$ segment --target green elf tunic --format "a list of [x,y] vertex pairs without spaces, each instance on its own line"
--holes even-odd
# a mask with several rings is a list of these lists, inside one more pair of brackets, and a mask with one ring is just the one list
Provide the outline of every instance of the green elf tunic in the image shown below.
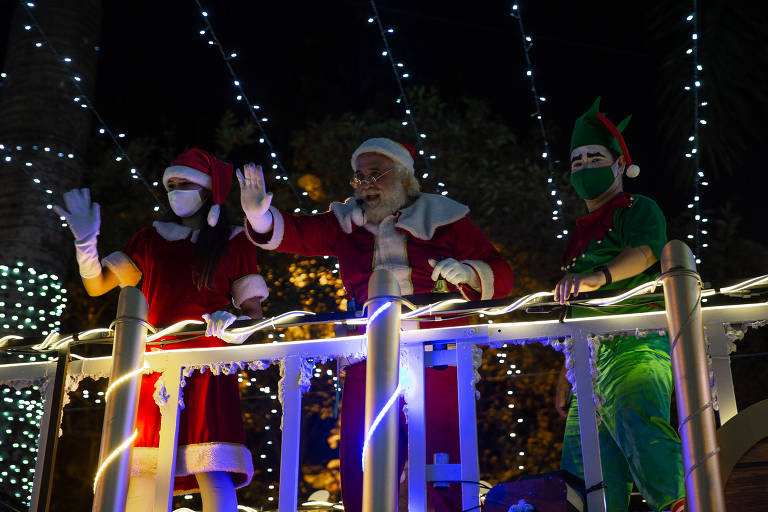
[[[680,439],[669,422],[671,396],[673,384],[669,353],[669,337],[652,333],[642,337],[618,335],[600,345],[598,367],[599,373],[594,390],[606,399],[600,411],[599,439],[603,474],[608,512],[627,511],[633,482],[654,510],[662,510],[685,495]],[[568,273],[590,273],[614,259],[626,247],[649,246],[658,259],[666,240],[666,221],[659,207],[652,199],[639,195],[620,194],[596,211],[578,219],[576,232],[568,239],[563,268]],[[583,478],[583,473],[576,396],[572,400],[566,424],[561,464],[561,468]],[[664,309],[663,301],[636,298],[613,307],[597,311],[573,307],[570,313],[572,317],[640,312]],[[656,278],[657,274],[648,272],[604,286],[602,290],[629,289]]]

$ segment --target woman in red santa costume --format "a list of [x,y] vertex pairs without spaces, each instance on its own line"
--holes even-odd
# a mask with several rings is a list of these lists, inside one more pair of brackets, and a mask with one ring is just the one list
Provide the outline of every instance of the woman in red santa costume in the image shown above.
[[[110,254],[100,262],[97,251],[97,237],[100,227],[99,203],[91,203],[89,189],[72,190],[64,194],[66,209],[58,206],[54,210],[66,219],[75,238],[76,255],[82,279],[89,296],[101,295],[118,286],[132,286],[142,282],[142,290],[149,304],[148,321],[155,326],[166,326],[182,320],[204,317],[207,322],[206,336],[162,346],[152,346],[149,350],[219,347],[244,341],[222,331],[238,318],[223,309],[232,302],[249,318],[261,318],[261,303],[268,295],[266,284],[258,272],[256,250],[243,233],[243,229],[229,224],[223,202],[231,185],[233,166],[199,149],[191,149],[178,156],[165,171],[163,178],[172,211],[166,219],[138,232],[121,251]],[[246,446],[236,374],[214,375],[196,370],[187,380],[183,391],[185,406],[180,415],[174,494],[201,492],[204,511],[237,511],[235,489],[247,485],[253,474],[252,457]],[[138,435],[133,445],[131,475],[126,511],[143,511],[153,504],[161,416],[158,406],[163,400],[161,373],[142,377],[137,422]]]

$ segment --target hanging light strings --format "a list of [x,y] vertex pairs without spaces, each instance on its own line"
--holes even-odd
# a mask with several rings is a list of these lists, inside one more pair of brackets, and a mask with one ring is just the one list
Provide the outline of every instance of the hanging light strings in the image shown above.
[[268,122],[268,118],[258,113],[261,109],[260,105],[251,103],[247,96],[241,81],[238,77],[230,61],[238,57],[238,53],[234,51],[227,51],[214,31],[208,11],[204,9],[199,0],[194,0],[205,24],[205,28],[199,30],[199,35],[203,37],[208,36],[208,44],[217,48],[229,73],[236,92],[235,99],[245,104],[250,115],[260,132],[259,143],[267,146],[272,162],[271,166],[275,173],[276,180],[285,182],[296,198],[298,206],[293,212],[298,213],[304,210],[301,196],[290,180],[288,174],[279,157],[272,142],[266,132],[264,124]]
[[[391,66],[400,94],[396,101],[403,107],[405,119],[401,122],[403,126],[410,125],[414,133],[418,155],[423,157],[425,169],[421,176],[422,179],[432,179],[437,180],[437,174],[433,175],[430,166],[430,160],[434,160],[438,157],[434,154],[427,155],[422,141],[428,137],[425,133],[419,131],[403,85],[403,79],[410,79],[410,73],[406,70],[403,62],[395,60],[389,42],[387,34],[392,34],[396,31],[393,27],[385,28],[378,11],[375,0],[370,0],[373,15],[367,19],[369,24],[376,24],[380,33],[384,47],[381,55],[387,58]],[[443,195],[448,193],[443,182],[437,181],[435,191]]]
[[[43,185],[41,179],[33,174],[32,171],[34,164],[28,160],[22,163],[20,159],[13,156],[14,150],[21,153],[23,146],[16,146],[13,149],[5,144],[0,143],[0,161],[6,164],[14,165],[20,169],[31,181],[34,187],[40,194],[47,209],[51,211],[53,207],[51,200],[54,194],[53,188]],[[55,155],[59,158],[65,158],[73,159],[75,154],[69,153],[67,154],[53,150],[50,146],[44,146],[42,151]],[[37,151],[41,148],[34,144],[30,149]],[[61,227],[66,227],[66,223],[62,222]]]
[[543,145],[541,157],[546,163],[548,171],[547,183],[553,203],[552,220],[559,223],[561,231],[555,237],[561,239],[567,236],[568,232],[565,226],[562,209],[563,205],[557,186],[552,158],[542,113],[542,103],[546,101],[546,97],[540,95],[537,90],[530,52],[533,45],[533,37],[525,32],[522,14],[518,3],[513,3],[510,10],[510,16],[517,19],[526,63],[526,70],[525,74],[529,81],[535,107],[535,111],[531,116],[537,120],[539,127]]
[[703,68],[699,62],[699,13],[697,0],[693,0],[693,12],[686,17],[686,22],[691,24],[691,46],[686,49],[686,55],[692,56],[693,70],[692,83],[684,86],[684,90],[692,93],[693,103],[693,132],[688,139],[691,144],[689,150],[685,153],[685,157],[694,161],[694,191],[693,200],[687,206],[694,211],[694,234],[689,234],[688,239],[694,243],[695,260],[697,264],[701,264],[701,249],[709,246],[704,239],[709,232],[704,225],[708,220],[702,213],[700,200],[701,188],[709,185],[701,166],[701,154],[699,144],[701,127],[707,125],[707,120],[702,117],[702,109],[708,106],[708,102],[701,99],[700,91],[702,84],[700,77]]
[[[155,203],[155,211],[160,210],[162,203],[154,188],[144,177],[121,144],[120,139],[126,138],[124,133],[116,133],[112,131],[99,113],[81,86],[82,77],[75,72],[70,75],[73,85],[79,94],[72,99],[82,108],[86,108],[92,113],[99,123],[99,133],[108,135],[118,150],[118,154],[115,158],[116,163],[125,160],[130,167],[131,178],[140,180],[151,194]],[[45,32],[38,22],[32,10],[35,6],[34,2],[21,2],[31,22],[23,27],[28,31],[35,27],[41,39],[35,43],[35,48],[48,47],[58,62],[65,66],[68,72],[72,73],[72,59],[61,54],[50,41]]]

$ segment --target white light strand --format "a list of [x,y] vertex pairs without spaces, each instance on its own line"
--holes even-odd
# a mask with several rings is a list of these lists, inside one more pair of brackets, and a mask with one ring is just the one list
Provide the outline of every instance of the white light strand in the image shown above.
[[[568,305],[578,306],[582,304],[593,306],[609,306],[636,296],[651,293],[662,282],[661,278],[656,280],[647,282],[614,296],[583,301],[568,301]],[[224,330],[233,334],[252,333],[270,326],[274,329],[285,326],[289,319],[304,316],[315,316],[317,313],[306,311],[292,311],[270,318],[248,327]],[[552,292],[537,292],[513,300],[508,306],[472,309],[472,313],[479,315],[499,315],[512,312],[543,297],[552,296]],[[704,290],[701,295],[710,296],[720,294],[727,295],[768,284],[768,273],[718,290]],[[163,329],[153,336],[148,337],[147,342],[167,336],[191,334],[182,330],[186,325],[202,325],[206,322],[195,320],[185,320]],[[39,350],[56,349],[73,340],[76,336],[70,335],[59,339],[50,333],[45,341],[31,348]],[[451,299],[420,308],[417,311],[428,316],[452,303],[464,303],[464,299]],[[111,333],[110,328],[97,328],[78,333],[77,338],[80,342],[87,342],[89,338],[101,340],[97,335]],[[361,319],[368,323],[395,303],[387,302],[375,311],[369,319]],[[13,335],[0,336],[0,343],[6,344],[10,341],[21,337]],[[350,320],[330,320],[326,323],[356,324],[359,319]],[[401,313],[401,320],[414,319],[413,312]]]
[[119,141],[120,138],[125,138],[125,133],[116,134],[111,130],[88,97],[81,85],[82,78],[72,71],[72,58],[61,55],[48,38],[45,32],[36,19],[32,11],[35,3],[19,1],[32,22],[24,26],[25,30],[37,29],[41,39],[34,45],[38,48],[44,46],[48,47],[58,62],[65,67],[70,74],[72,82],[78,93],[73,99],[81,108],[87,108],[98,121],[100,134],[108,134],[118,151],[115,161],[119,162],[125,160],[130,167],[131,178],[140,180],[151,194],[155,203],[155,211],[166,209],[153,187],[144,177]]
[[148,364],[144,362],[143,366],[134,369],[122,375],[109,385],[104,395],[104,401],[108,402],[110,394],[115,388],[124,382],[136,376],[141,374],[146,369],[150,368]]
[[694,217],[694,233],[688,235],[688,239],[693,241],[696,264],[701,264],[701,249],[709,246],[705,239],[707,232],[703,224],[708,222],[707,218],[703,216],[701,206],[701,187],[705,187],[709,184],[701,167],[700,128],[708,123],[702,116],[702,109],[707,106],[708,102],[702,100],[700,92],[702,84],[700,77],[703,68],[699,63],[699,56],[698,52],[700,39],[699,26],[699,13],[697,0],[693,0],[693,12],[686,17],[685,21],[691,25],[691,46],[686,49],[686,55],[691,55],[693,64],[692,83],[684,86],[685,91],[691,92],[693,103],[693,133],[687,138],[691,145],[685,155],[686,159],[692,159],[694,163],[694,192],[692,200],[688,205],[688,209],[693,209]]
[[543,150],[540,155],[547,165],[548,175],[549,194],[554,204],[552,212],[552,220],[559,223],[561,231],[555,237],[559,239],[565,238],[567,234],[563,212],[563,203],[558,190],[551,152],[543,119],[541,104],[547,100],[538,93],[535,82],[535,75],[530,55],[530,51],[533,45],[533,38],[525,32],[521,11],[518,3],[513,3],[510,10],[510,16],[517,19],[526,63],[526,70],[525,74],[529,81],[535,107],[535,111],[531,116],[537,119],[543,143]]
[[[7,165],[12,165],[20,169],[31,181],[33,187],[37,189],[43,199],[43,203],[48,210],[52,210],[53,207],[52,200],[55,194],[55,189],[48,184],[43,184],[41,179],[32,172],[35,168],[33,162],[24,158],[20,158],[23,147],[18,145],[16,146],[0,142],[0,162]],[[43,145],[43,151],[55,155],[59,158],[65,158],[74,159],[74,154],[57,151],[49,146]],[[34,145],[30,147],[33,151],[37,151],[42,147],[37,145]],[[61,227],[68,226],[63,218],[61,219]],[[18,153],[15,157],[14,152]]]
[[93,487],[93,491],[95,495],[97,485],[102,473],[110,463],[124,451],[129,448],[138,435],[138,430],[134,430],[134,432],[110,453],[100,465],[94,478]]
[[402,80],[410,78],[410,73],[406,71],[404,63],[395,59],[392,52],[387,34],[392,34],[396,30],[392,27],[385,29],[374,0],[370,0],[373,15],[367,19],[367,23],[374,24],[378,27],[385,49],[380,54],[387,58],[392,68],[400,94],[396,102],[402,106],[405,118],[402,122],[403,125],[410,125],[414,133],[417,152],[424,160],[424,171],[421,175],[421,179],[431,179],[436,181],[435,192],[444,195],[448,194],[444,183],[438,180],[437,173],[433,175],[430,165],[430,160],[436,160],[437,156],[433,154],[428,155],[424,147],[423,141],[428,136],[423,132],[419,131],[413,115],[413,110],[408,100]]
[[272,160],[271,167],[274,172],[276,180],[284,182],[295,196],[299,207],[293,212],[298,213],[304,211],[303,202],[300,195],[289,178],[288,174],[265,130],[264,125],[269,119],[260,112],[261,106],[250,102],[245,92],[242,81],[236,74],[230,60],[238,58],[238,53],[233,51],[226,51],[216,34],[211,23],[209,12],[202,7],[200,0],[194,0],[205,24],[205,28],[198,31],[200,36],[209,37],[208,44],[217,48],[231,77],[232,83],[236,91],[235,100],[245,104],[250,115],[261,133],[258,143],[267,145],[269,155]]

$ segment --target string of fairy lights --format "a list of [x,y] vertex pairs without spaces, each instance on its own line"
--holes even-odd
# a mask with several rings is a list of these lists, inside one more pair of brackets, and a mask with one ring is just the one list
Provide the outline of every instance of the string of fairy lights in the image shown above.
[[109,137],[118,151],[114,158],[115,162],[125,161],[129,166],[131,178],[138,180],[142,183],[151,195],[155,204],[154,210],[158,211],[163,208],[162,203],[155,189],[159,185],[158,182],[150,183],[139,170],[138,166],[134,162],[120,141],[126,138],[126,133],[116,132],[109,127],[88,96],[82,86],[82,77],[74,69],[73,59],[60,53],[47,36],[45,31],[36,19],[33,10],[36,3],[19,1],[29,19],[29,23],[24,25],[24,31],[35,29],[39,36],[34,43],[35,48],[47,47],[53,54],[55,58],[67,71],[78,94],[73,97],[73,102],[82,108],[89,110],[96,119],[99,126],[98,133]]
[[563,204],[557,185],[553,161],[542,112],[542,103],[546,102],[546,97],[539,94],[536,85],[532,61],[530,54],[533,44],[533,36],[525,31],[521,9],[519,3],[513,3],[510,8],[509,15],[517,20],[526,64],[525,76],[528,78],[535,108],[535,112],[531,114],[537,121],[539,127],[543,148],[540,154],[541,158],[546,162],[548,173],[547,183],[549,188],[549,194],[553,202],[552,219],[560,225],[560,232],[556,234],[556,238],[561,239],[565,238],[569,232],[566,228],[562,210]]
[[688,205],[688,209],[693,209],[694,217],[694,233],[688,235],[688,239],[693,241],[696,264],[701,264],[701,250],[708,247],[706,240],[708,231],[705,225],[709,220],[702,214],[701,201],[701,188],[709,185],[701,164],[700,137],[700,129],[707,125],[707,121],[703,116],[703,109],[708,106],[708,102],[702,99],[701,90],[702,84],[701,75],[703,68],[699,60],[699,44],[700,38],[698,1],[693,0],[693,10],[684,20],[691,25],[690,46],[685,50],[686,55],[691,57],[693,70],[691,83],[684,85],[684,90],[691,93],[693,104],[693,123],[692,132],[688,139],[691,144],[684,156],[694,162],[694,192],[692,200]]
[[418,129],[413,113],[413,109],[407,97],[403,83],[404,79],[410,78],[410,72],[406,70],[404,62],[395,59],[389,41],[389,35],[394,34],[396,29],[392,26],[385,27],[374,0],[370,0],[371,7],[373,15],[367,18],[367,22],[374,25],[378,28],[384,48],[381,52],[382,57],[386,57],[392,69],[399,91],[399,97],[395,100],[403,109],[404,118],[401,122],[404,127],[410,125],[414,133],[414,139],[416,143],[417,152],[424,160],[424,170],[421,175],[421,179],[431,179],[436,180],[435,192],[444,195],[448,194],[444,183],[437,180],[438,176],[430,169],[430,160],[436,160],[437,156],[433,154],[428,155],[424,147],[423,141],[427,138],[426,134]]
[[[302,196],[308,196],[307,191],[300,194],[289,178],[288,172],[283,165],[273,144],[268,136],[264,125],[268,122],[268,118],[261,113],[261,106],[253,103],[249,100],[244,88],[243,82],[236,73],[231,62],[238,57],[238,52],[226,50],[216,34],[210,19],[210,13],[204,8],[199,0],[194,1],[206,26],[198,31],[200,36],[208,38],[208,44],[218,50],[228,72],[235,91],[235,100],[246,105],[249,114],[255,123],[260,133],[259,143],[266,145],[272,162],[271,167],[274,172],[274,178],[288,186],[296,198],[298,204],[293,213],[298,213],[304,211]],[[317,213],[316,209],[310,213]]]

